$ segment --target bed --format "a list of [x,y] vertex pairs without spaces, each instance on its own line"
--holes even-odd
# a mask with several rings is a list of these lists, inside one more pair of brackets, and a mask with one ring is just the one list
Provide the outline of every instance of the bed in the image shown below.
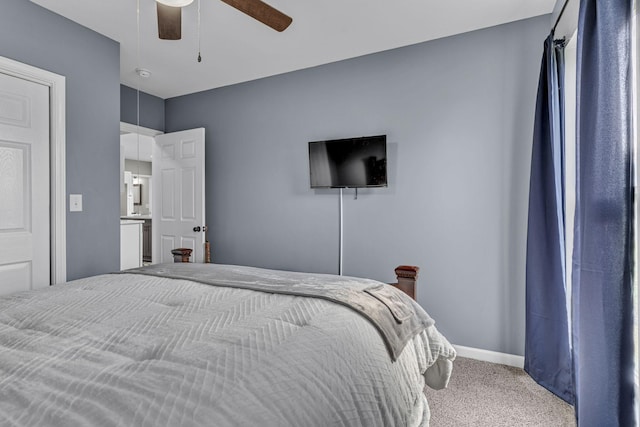
[[409,296],[394,287],[371,280],[320,274],[306,274],[227,265],[179,263],[156,265],[78,280],[39,291],[23,292],[0,298],[0,426],[428,426],[430,412],[423,391],[425,385],[439,389],[447,386],[456,351],[438,331],[432,319]]

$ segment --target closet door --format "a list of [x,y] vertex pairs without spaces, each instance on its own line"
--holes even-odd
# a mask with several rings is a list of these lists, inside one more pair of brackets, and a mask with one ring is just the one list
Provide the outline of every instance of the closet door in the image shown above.
[[49,189],[49,87],[0,73],[0,202],[0,277],[0,296],[19,291],[42,288],[50,285],[50,214]]

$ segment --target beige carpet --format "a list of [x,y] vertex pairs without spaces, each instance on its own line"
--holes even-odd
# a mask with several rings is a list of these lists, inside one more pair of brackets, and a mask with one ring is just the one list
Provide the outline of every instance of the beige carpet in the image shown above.
[[573,408],[533,381],[522,369],[459,357],[454,362],[453,374],[447,389],[436,391],[429,388],[425,390],[431,411],[431,427],[503,426],[516,427],[524,426],[557,427],[571,427],[576,425]]

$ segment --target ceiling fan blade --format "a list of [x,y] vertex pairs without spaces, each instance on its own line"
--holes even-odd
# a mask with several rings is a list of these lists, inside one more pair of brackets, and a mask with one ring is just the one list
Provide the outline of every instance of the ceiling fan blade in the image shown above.
[[292,18],[286,15],[269,5],[259,0],[221,0],[225,3],[255,19],[279,32],[283,31],[292,23]]
[[156,2],[157,7],[158,27],[158,34],[160,39],[167,40],[181,40],[181,7],[172,7]]

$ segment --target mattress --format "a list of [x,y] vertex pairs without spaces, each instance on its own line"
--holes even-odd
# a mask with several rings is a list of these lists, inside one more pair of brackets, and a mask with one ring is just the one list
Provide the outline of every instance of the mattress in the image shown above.
[[[428,425],[429,409],[422,390],[426,384],[434,388],[446,387],[456,352],[433,324],[414,335],[394,361],[377,327],[366,317],[349,307],[322,298],[266,292],[225,285],[213,286],[198,281],[124,272],[81,279],[40,291],[24,292],[0,298],[0,426],[423,426]],[[274,273],[265,269],[265,278]]]

